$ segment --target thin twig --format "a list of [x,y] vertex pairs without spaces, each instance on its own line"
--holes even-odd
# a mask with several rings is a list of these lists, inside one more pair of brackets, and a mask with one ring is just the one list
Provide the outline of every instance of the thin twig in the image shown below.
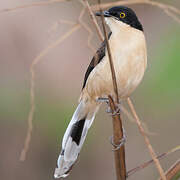
[[35,78],[35,74],[34,67],[43,57],[47,55],[50,51],[51,50],[57,46],[70,36],[72,33],[76,31],[81,27],[80,24],[76,24],[68,31],[62,36],[53,43],[51,44],[46,48],[42,51],[41,52],[33,61],[30,68],[31,78],[31,85],[30,94],[31,108],[28,117],[28,128],[26,137],[23,149],[22,150],[20,157],[20,161],[24,161],[26,158],[26,154],[29,148],[29,145],[31,140],[32,132],[33,128],[32,123],[34,115],[35,107],[35,94],[34,90],[35,84],[34,82]]
[[57,28],[60,27],[58,26],[62,24],[71,25],[71,26],[77,24],[73,21],[65,20],[63,19],[61,19],[59,20],[54,23],[53,24],[49,29],[48,32],[51,36],[53,32],[54,33],[57,32]]
[[67,1],[68,0],[47,0],[49,1],[44,1],[36,2],[29,4],[18,6],[13,8],[9,8],[0,10],[0,13],[9,12],[15,11],[21,9],[28,8],[32,7],[43,6],[51,4],[56,3]]
[[99,27],[94,14],[87,0],[83,0],[87,8],[90,15],[90,17],[94,25],[94,27],[95,27],[99,37],[102,42],[104,39],[103,35]]
[[[167,180],[173,180],[171,179],[176,180],[178,180],[180,177],[180,158],[177,162],[176,160],[176,164],[175,162],[167,171],[166,174]],[[161,177],[160,180],[162,180]]]
[[172,18],[180,24],[180,18],[178,18],[175,14],[170,11],[166,9],[164,10],[168,16]]
[[[154,160],[152,159],[148,161],[132,169],[127,172],[127,175],[128,177],[132,175],[138,171],[145,168],[151,164],[154,163]],[[162,153],[162,154],[156,157],[156,158],[160,160],[161,159],[167,155],[166,153]]]
[[[147,4],[158,7],[164,11],[167,15],[171,17],[176,21],[179,23],[180,23],[180,18],[173,13],[175,13],[180,15],[180,10],[177,8],[173,6],[162,3],[156,1],[148,0],[120,0],[122,1],[118,1],[107,3],[105,3],[101,4],[101,8],[103,9],[108,8],[114,6],[125,5],[142,4]],[[96,5],[92,5],[91,7],[93,11],[97,11],[99,8],[97,3]]]
[[[132,169],[127,172],[127,175],[128,177],[132,175],[136,172],[145,168],[151,164],[154,163],[153,159],[150,160]],[[169,151],[161,154],[162,155],[157,156],[156,158],[160,160],[161,159],[166,157],[172,153],[173,153],[180,150],[180,146],[178,146]]]
[[144,130],[141,124],[141,122],[136,112],[133,104],[130,98],[129,99],[128,97],[127,102],[130,108],[135,119],[138,126],[139,130],[141,134],[144,138],[146,144],[149,150],[151,156],[153,160],[154,161],[157,168],[159,172],[162,179],[162,180],[166,180],[166,177],[164,172],[162,168],[158,159],[157,160],[157,156],[147,136],[146,135]]
[[[136,123],[135,119],[125,107],[119,104],[119,107],[123,114],[124,113],[130,121]],[[141,121],[141,122],[146,134],[148,135],[152,135],[151,136],[157,135],[157,133],[153,132],[151,132],[148,128],[147,124],[146,123]]]
[[83,3],[84,6],[79,16],[78,21],[82,26],[88,33],[89,34],[88,37],[87,43],[88,47],[93,51],[94,54],[96,52],[95,48],[91,45],[91,41],[93,36],[93,32],[92,31],[82,19],[84,15],[85,11],[86,13],[85,9],[86,11],[86,7]]

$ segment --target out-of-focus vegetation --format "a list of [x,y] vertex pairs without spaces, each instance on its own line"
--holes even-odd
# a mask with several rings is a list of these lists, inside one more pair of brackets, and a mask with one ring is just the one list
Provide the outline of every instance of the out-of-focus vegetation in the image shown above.
[[[173,105],[175,108],[177,105],[177,100],[180,94],[180,70],[179,72],[180,63],[179,58],[180,60],[179,42],[180,43],[179,29],[178,28],[176,29],[170,29],[166,32],[161,35],[160,36],[160,41],[156,46],[155,44],[156,49],[154,49],[153,62],[154,69],[152,77],[153,78],[149,80],[151,81],[146,82],[146,92],[149,93],[149,101],[156,101],[158,102],[152,105],[155,106],[163,108],[169,108]],[[151,71],[151,69],[148,70]]]

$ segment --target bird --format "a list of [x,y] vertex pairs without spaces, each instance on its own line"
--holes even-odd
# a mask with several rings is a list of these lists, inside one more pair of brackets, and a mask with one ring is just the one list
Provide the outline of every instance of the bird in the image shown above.
[[[54,178],[64,178],[69,175],[70,171],[77,160],[78,157],[88,132],[88,130],[91,126],[98,111],[102,103],[102,102],[97,100],[101,98],[107,98],[109,94],[115,99],[115,93],[113,89],[113,85],[107,50],[107,42],[104,40],[92,59],[85,74],[83,85],[79,100],[79,103],[65,132],[62,142],[62,148],[57,161],[57,167],[54,174]],[[120,102],[124,99],[128,98],[141,82],[145,72],[147,64],[147,54],[146,41],[142,24],[140,22],[135,12],[131,8],[123,6],[115,6],[105,11],[96,13],[96,16],[104,16],[106,24],[109,26],[110,32],[108,36],[108,39],[110,47],[115,71],[118,90],[118,94]]]

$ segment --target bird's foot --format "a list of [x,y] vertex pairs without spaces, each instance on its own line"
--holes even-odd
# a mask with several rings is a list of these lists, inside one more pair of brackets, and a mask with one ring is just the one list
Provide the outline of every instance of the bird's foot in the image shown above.
[[118,150],[125,144],[126,140],[126,134],[124,128],[123,129],[123,136],[121,140],[120,138],[119,144],[115,144],[113,138],[113,136],[110,137],[110,142],[114,147],[115,148],[111,150],[116,151]]
[[107,114],[108,112],[110,116],[114,116],[122,114],[121,113],[121,112],[119,108],[116,108],[116,110],[112,112],[112,110],[108,105],[107,111],[106,109]]
[[121,113],[121,108],[120,110],[121,104],[117,104],[117,107],[115,111],[112,111],[112,110],[109,105],[107,108],[106,111],[110,116],[120,115]]
[[109,105],[109,99],[105,97],[99,97],[99,99],[98,97],[96,101],[102,103],[104,103],[105,102],[108,106],[106,110],[107,113],[111,115],[109,116],[113,116],[121,114],[120,113],[120,105],[122,104],[118,104],[116,109],[117,110],[113,112]]

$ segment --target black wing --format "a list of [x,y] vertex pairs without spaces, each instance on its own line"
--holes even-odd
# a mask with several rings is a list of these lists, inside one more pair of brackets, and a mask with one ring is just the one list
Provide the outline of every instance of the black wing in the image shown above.
[[[107,40],[104,40],[101,45],[100,47],[95,54],[89,65],[87,70],[85,74],[83,85],[83,88],[82,89],[85,87],[87,80],[92,70],[94,69],[97,64],[99,64],[105,55],[106,41]],[[112,33],[111,31],[108,35],[108,39],[109,39]]]

